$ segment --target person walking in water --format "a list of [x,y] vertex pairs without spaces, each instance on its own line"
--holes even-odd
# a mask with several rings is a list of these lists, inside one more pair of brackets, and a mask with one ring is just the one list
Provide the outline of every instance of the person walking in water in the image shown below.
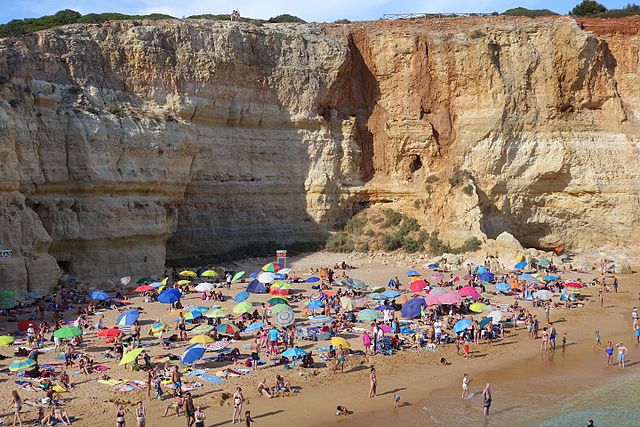
[[374,366],[373,365],[370,369],[370,381],[369,398],[372,398],[376,396],[377,383],[377,379],[376,370]]
[[487,383],[482,393],[484,410],[484,414],[485,416],[489,416],[490,409],[492,402],[492,396],[489,383]]

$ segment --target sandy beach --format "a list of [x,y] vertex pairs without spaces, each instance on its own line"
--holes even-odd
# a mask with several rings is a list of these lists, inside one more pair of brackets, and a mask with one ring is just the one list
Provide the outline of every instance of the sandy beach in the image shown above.
[[[205,384],[192,390],[195,404],[204,406],[208,426],[230,425],[232,412],[230,395],[237,386],[241,386],[246,399],[244,410],[250,410],[258,425],[341,426],[383,425],[393,423],[410,426],[447,425],[447,415],[468,417],[469,422],[483,422],[481,397],[460,400],[460,380],[466,371],[472,380],[471,394],[476,394],[487,381],[492,384],[495,399],[494,412],[487,425],[531,425],[532,418],[520,419],[518,414],[528,407],[539,406],[542,398],[552,400],[636,370],[640,350],[632,341],[630,309],[637,303],[640,286],[637,274],[619,275],[620,293],[606,293],[603,309],[597,304],[596,288],[585,289],[584,294],[590,296],[583,308],[551,310],[550,318],[557,326],[559,338],[567,332],[566,350],[539,352],[540,340],[530,340],[523,325],[492,346],[471,344],[471,357],[468,361],[456,354],[455,346],[439,347],[437,353],[410,349],[401,351],[392,356],[351,356],[346,359],[345,373],[332,373],[330,367],[307,369],[299,367],[286,371],[281,366],[261,368],[247,375],[226,378],[222,384]],[[74,425],[110,426],[114,424],[116,402],[122,402],[132,413],[137,402],[142,401],[147,411],[147,426],[186,424],[185,417],[161,416],[169,402],[148,399],[145,391],[113,392],[111,386],[97,383],[98,374],[76,374],[77,368],[69,369],[73,388],[63,395],[68,414],[75,417]],[[403,277],[408,266],[382,258],[350,257],[337,254],[317,253],[293,259],[289,266],[299,274],[308,274],[311,268],[327,267],[344,260],[358,268],[347,272],[352,277],[363,280],[372,286],[383,286],[394,276]],[[110,367],[106,374],[113,379],[146,381],[146,372],[131,372],[100,355],[107,348],[92,330],[85,335],[88,346],[78,350],[87,352],[100,364]],[[600,330],[604,347],[608,341],[626,341],[630,366],[623,370],[604,367],[604,350],[592,351],[595,330]],[[158,318],[169,324],[174,317],[164,304],[144,302],[139,296],[130,300],[130,306],[143,308],[143,343],[158,341],[145,333],[149,325]],[[290,396],[269,399],[258,396],[257,385],[263,377],[271,385],[279,373],[301,391]],[[1,395],[0,408],[10,405],[10,390],[17,389],[26,402],[36,402],[44,393],[18,388],[15,375],[2,374],[6,392]],[[368,399],[368,367],[375,364],[378,372],[378,397]],[[192,369],[205,369],[213,373],[228,367],[230,362],[200,361]],[[197,292],[182,298],[183,305],[216,305],[215,301],[201,301]],[[250,260],[234,266],[237,270],[256,271],[264,260]],[[347,338],[353,349],[362,350],[359,334],[340,334]],[[313,350],[327,343],[297,340],[303,350]],[[232,296],[244,289],[247,283],[234,283],[230,292],[223,288],[223,295]],[[59,354],[49,350],[40,356],[40,363],[54,362]],[[166,361],[155,357],[168,351],[150,345],[153,362],[162,364]],[[335,417],[336,405],[346,406],[353,413],[346,417]],[[592,274],[567,273],[562,278],[581,278],[585,282],[596,276]],[[247,354],[250,335],[232,345]],[[105,325],[111,326],[119,313],[108,309],[105,313]],[[26,404],[25,420],[34,419],[37,409]],[[7,323],[4,317],[1,325],[6,333],[15,331],[15,323]],[[16,347],[2,347],[0,355],[11,356]],[[268,295],[252,295],[251,301],[261,302],[269,299]],[[301,319],[302,302],[293,304],[297,318]],[[309,284],[297,284],[306,296],[312,290]],[[400,395],[400,408],[393,409],[393,395]],[[529,302],[527,308],[542,318],[542,308],[533,308]],[[185,344],[169,351],[179,356],[184,351]],[[222,304],[230,312],[235,302],[231,299]],[[67,311],[64,317],[73,321],[76,311]],[[136,425],[131,412],[127,417],[127,425]],[[423,261],[410,266],[424,271]],[[450,365],[440,366],[440,357],[446,358]],[[498,297],[503,302],[512,302],[514,297]],[[184,383],[194,383],[198,378],[185,378]],[[18,319],[29,317],[27,312]],[[4,411],[7,422],[9,412]]]

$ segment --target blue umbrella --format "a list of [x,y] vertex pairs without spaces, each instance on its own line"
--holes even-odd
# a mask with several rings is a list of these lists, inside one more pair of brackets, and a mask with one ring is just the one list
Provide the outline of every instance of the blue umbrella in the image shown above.
[[248,299],[250,295],[248,292],[240,292],[234,296],[234,301],[240,303],[238,302],[242,302]]
[[116,324],[119,326],[131,326],[140,316],[140,312],[136,309],[131,309],[122,313],[117,319]]
[[547,281],[551,281],[560,279],[560,276],[554,275],[548,275],[543,278],[543,280]]
[[464,319],[457,321],[453,328],[453,332],[455,333],[459,333],[465,330],[471,325],[472,321],[471,319]]
[[511,291],[512,287],[508,284],[503,282],[495,285],[496,290],[500,291],[501,292],[507,292]]
[[261,272],[259,271],[252,273],[249,277],[253,279],[256,279]]
[[310,277],[305,280],[306,283],[313,283],[317,282],[321,280],[319,277]]
[[484,281],[490,282],[494,280],[494,274],[489,272],[486,272],[479,274],[479,278]]
[[407,271],[406,275],[409,277],[416,276],[421,276],[421,274],[415,270],[412,269],[412,270]]
[[283,352],[281,355],[282,356],[290,358],[294,358],[303,356],[307,354],[306,352],[301,349],[297,348],[293,347],[295,348],[290,348]]
[[488,325],[492,320],[492,318],[486,317],[479,321],[479,326],[481,329]]
[[514,269],[519,270],[521,270],[527,266],[527,263],[523,261],[521,261],[514,265]]
[[427,306],[426,302],[424,298],[412,298],[404,304],[401,309],[401,313],[403,318],[408,319],[412,319],[417,318],[421,316],[421,311],[422,307],[426,307]]
[[179,290],[175,289],[168,289],[161,292],[158,297],[158,301],[165,304],[171,304],[176,302],[180,300],[181,294]]
[[206,348],[202,346],[198,345],[193,345],[195,346],[188,347],[181,357],[181,362],[185,364],[189,364],[193,363],[198,360],[205,354]]
[[489,272],[489,269],[487,267],[483,266],[479,266],[476,271],[478,275]]
[[383,293],[371,293],[366,296],[369,298],[375,300],[384,300],[388,298],[384,296]]
[[397,297],[401,295],[400,293],[394,290],[386,290],[388,291],[384,291],[381,295],[385,296],[385,298],[392,299]]
[[247,333],[248,333],[256,331],[266,326],[266,324],[260,322],[256,322],[246,327],[244,331],[242,332]]
[[285,280],[287,276],[285,274],[277,273],[276,273],[274,277],[275,280]]
[[535,279],[535,278],[532,274],[526,273],[525,273],[518,276],[519,279]]
[[102,291],[94,291],[96,292],[92,292],[89,296],[90,299],[101,301],[107,300],[111,297],[108,294]]
[[432,269],[434,269],[439,268],[439,264],[435,263],[427,265],[427,268]]
[[166,286],[160,282],[154,282],[149,285],[150,286],[154,288],[159,288],[163,286]]
[[324,307],[324,303],[322,301],[318,300],[311,300],[308,305],[308,308],[311,309],[316,309]]

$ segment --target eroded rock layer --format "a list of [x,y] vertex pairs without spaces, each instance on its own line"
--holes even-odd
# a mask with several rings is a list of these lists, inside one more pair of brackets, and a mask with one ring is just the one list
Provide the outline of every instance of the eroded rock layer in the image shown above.
[[403,210],[420,206],[420,219],[453,243],[472,236],[494,238],[505,230],[529,246],[587,249],[609,245],[637,253],[640,228],[639,116],[639,20],[625,20],[623,33],[610,28],[596,30],[568,18],[528,19],[494,17],[406,22],[372,22],[347,25],[264,25],[202,21],[119,22],[104,26],[74,25],[0,41],[0,249],[13,249],[14,257],[0,259],[0,278],[10,289],[48,288],[57,280],[60,267],[88,281],[158,272],[167,257],[176,261],[211,256],[270,241],[282,245],[320,241],[357,211],[375,203],[391,203]]

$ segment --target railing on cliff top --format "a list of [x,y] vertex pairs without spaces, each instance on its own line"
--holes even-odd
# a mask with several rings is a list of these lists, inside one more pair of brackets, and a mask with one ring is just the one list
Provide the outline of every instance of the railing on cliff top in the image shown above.
[[421,18],[442,18],[463,17],[467,17],[476,16],[480,17],[489,16],[493,16],[495,13],[397,13],[393,14],[384,14],[382,18],[384,20],[412,19]]

